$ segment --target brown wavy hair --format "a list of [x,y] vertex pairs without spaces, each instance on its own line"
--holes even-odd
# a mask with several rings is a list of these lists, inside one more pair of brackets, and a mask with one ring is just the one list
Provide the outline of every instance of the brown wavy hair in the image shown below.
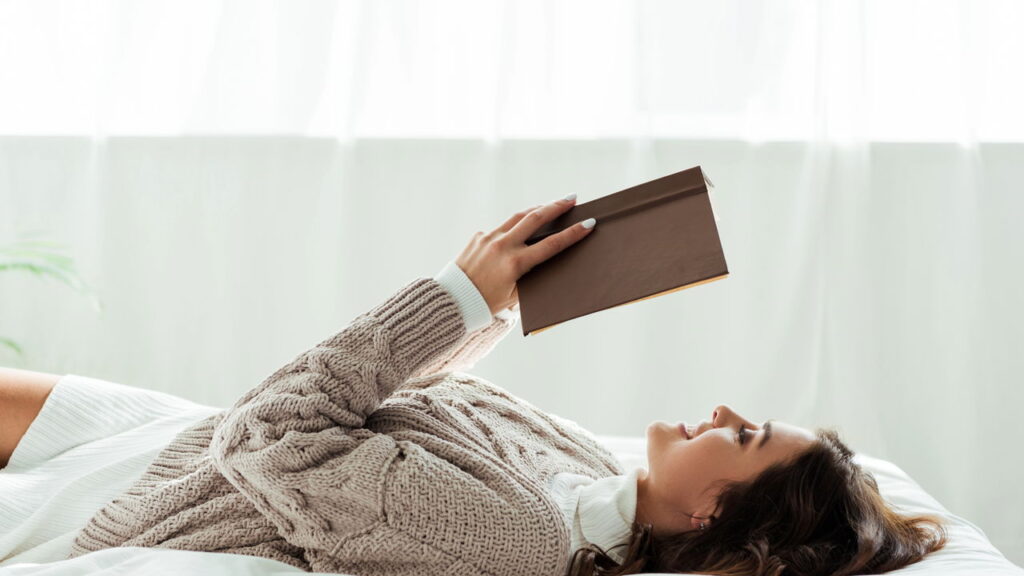
[[633,523],[630,538],[615,548],[626,547],[625,559],[620,565],[594,544],[575,551],[569,567],[568,576],[618,576],[644,572],[697,573],[727,576],[840,576],[883,573],[912,564],[945,545],[948,536],[940,518],[929,515],[906,517],[895,512],[880,496],[875,478],[852,461],[853,453],[832,429],[817,429],[812,445],[787,461],[773,465],[748,482],[726,484],[719,500],[720,515],[703,531],[687,531],[666,536],[655,536],[650,524]]

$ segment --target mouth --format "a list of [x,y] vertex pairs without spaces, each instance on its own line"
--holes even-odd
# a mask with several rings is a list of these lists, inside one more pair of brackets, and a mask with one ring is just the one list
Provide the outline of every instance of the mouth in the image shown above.
[[690,434],[686,426],[686,424],[682,422],[678,424],[678,427],[681,433],[681,435],[688,439],[692,439],[691,438]]

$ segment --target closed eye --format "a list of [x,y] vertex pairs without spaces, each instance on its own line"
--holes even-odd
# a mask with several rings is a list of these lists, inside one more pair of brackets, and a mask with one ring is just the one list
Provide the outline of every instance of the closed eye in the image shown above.
[[739,442],[740,446],[745,444],[746,436],[746,431],[745,427],[741,425],[739,428],[738,435]]

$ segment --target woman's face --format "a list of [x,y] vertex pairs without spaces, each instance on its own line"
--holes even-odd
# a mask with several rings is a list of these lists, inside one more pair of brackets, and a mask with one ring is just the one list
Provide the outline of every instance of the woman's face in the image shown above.
[[804,428],[772,420],[758,425],[746,419],[724,404],[712,410],[710,421],[702,421],[696,425],[674,424],[659,421],[651,423],[646,430],[647,440],[648,470],[638,476],[637,521],[653,524],[655,533],[673,533],[696,529],[701,521],[710,525],[717,514],[717,497],[722,481],[749,481],[768,467],[797,455],[815,441],[814,433]]

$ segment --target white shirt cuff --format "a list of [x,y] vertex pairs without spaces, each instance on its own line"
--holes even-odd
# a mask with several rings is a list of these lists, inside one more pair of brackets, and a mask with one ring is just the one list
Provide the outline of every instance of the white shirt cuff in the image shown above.
[[459,266],[453,261],[449,261],[443,269],[434,276],[434,280],[448,290],[457,302],[466,325],[467,332],[473,332],[490,324],[493,319],[488,305],[474,284]]
[[515,321],[519,319],[519,307],[517,303],[512,309],[504,308],[494,314],[494,317],[509,321]]

